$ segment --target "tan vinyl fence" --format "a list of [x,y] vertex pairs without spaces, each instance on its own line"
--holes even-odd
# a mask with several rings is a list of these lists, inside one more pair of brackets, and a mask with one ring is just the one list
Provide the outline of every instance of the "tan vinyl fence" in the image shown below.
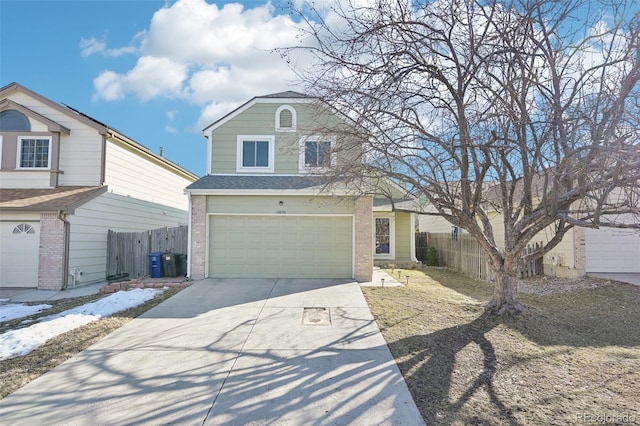
[[[438,255],[439,264],[458,271],[477,279],[487,281],[491,281],[491,271],[485,254],[482,250],[479,243],[471,236],[467,234],[457,235],[454,240],[451,233],[418,233],[416,236],[416,248],[427,245],[436,247]],[[521,272],[521,277],[526,277],[543,274],[542,255],[538,259],[526,263]],[[540,242],[528,246],[526,250],[527,254],[540,250],[542,246]],[[424,261],[419,256],[418,260]],[[424,250],[426,254],[426,247]]]
[[120,232],[108,231],[107,252],[107,277],[124,273],[128,273],[131,278],[135,278],[149,275],[149,253],[155,252],[183,254],[187,254],[188,236],[188,226],[182,226],[171,228],[162,228],[139,232]]

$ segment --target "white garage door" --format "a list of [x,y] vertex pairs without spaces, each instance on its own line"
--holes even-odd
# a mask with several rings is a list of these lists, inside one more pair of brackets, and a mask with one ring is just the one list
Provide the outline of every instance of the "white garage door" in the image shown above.
[[599,229],[586,229],[586,272],[634,273],[640,273],[640,234],[631,230],[604,228]]
[[353,237],[352,216],[251,216],[215,215],[210,218],[209,245],[209,277],[314,278],[351,278],[353,274]]
[[0,222],[0,286],[5,287],[37,287],[38,273],[40,227],[38,222]]

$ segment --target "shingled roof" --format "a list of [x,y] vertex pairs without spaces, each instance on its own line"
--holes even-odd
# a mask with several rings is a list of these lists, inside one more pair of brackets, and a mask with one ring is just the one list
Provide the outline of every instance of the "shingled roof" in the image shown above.
[[300,190],[314,188],[324,185],[327,181],[323,178],[315,176],[285,176],[275,175],[271,176],[227,175],[208,175],[199,179],[195,182],[187,187],[187,190]]
[[44,189],[0,189],[0,209],[5,210],[50,211],[71,210],[107,190],[106,186],[94,187],[96,186],[65,186],[56,188]]

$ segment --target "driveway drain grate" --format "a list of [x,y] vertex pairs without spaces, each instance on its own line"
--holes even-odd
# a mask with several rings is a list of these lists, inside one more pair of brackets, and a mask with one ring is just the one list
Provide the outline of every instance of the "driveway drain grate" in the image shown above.
[[331,325],[330,310],[327,308],[310,307],[308,308],[303,308],[302,325]]

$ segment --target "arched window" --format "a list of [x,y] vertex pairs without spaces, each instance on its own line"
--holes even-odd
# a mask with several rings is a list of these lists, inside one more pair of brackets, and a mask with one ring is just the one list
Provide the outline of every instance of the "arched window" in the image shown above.
[[30,132],[30,122],[28,118],[22,113],[16,110],[5,110],[0,112],[0,131],[15,132]]
[[15,227],[12,233],[15,234],[35,234],[35,230],[34,229],[31,225],[22,223],[24,224],[20,224]]
[[296,113],[295,109],[288,105],[284,105],[279,107],[276,111],[276,131],[294,131],[296,128]]

